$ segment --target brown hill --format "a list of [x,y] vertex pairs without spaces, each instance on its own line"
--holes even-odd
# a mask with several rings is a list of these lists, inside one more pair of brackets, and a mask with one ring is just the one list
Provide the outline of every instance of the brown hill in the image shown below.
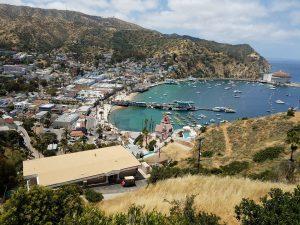
[[0,48],[9,49],[13,47],[19,50],[28,50],[40,52],[48,52],[53,50],[70,51],[77,53],[79,59],[83,61],[91,60],[96,57],[104,51],[112,50],[114,52],[113,60],[119,61],[129,57],[140,59],[148,57],[158,57],[163,62],[167,62],[168,67],[172,65],[176,68],[175,77],[183,77],[192,74],[202,77],[229,77],[254,79],[258,78],[260,73],[265,72],[269,69],[269,63],[248,45],[232,45],[213,42],[187,36],[171,35],[165,35],[156,31],[145,29],[137,25],[113,18],[104,18],[96,16],[91,16],[78,12],[48,9],[43,9],[20,6],[16,6],[0,4]]

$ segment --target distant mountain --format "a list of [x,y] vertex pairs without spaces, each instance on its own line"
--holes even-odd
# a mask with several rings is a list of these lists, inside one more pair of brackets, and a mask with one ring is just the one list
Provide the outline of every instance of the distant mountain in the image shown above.
[[195,38],[189,36],[169,35],[162,34],[156,31],[143,28],[137,25],[114,18],[104,18],[96,16],[92,16],[77,12],[58,10],[33,8],[29,7],[0,4],[0,48],[10,49],[15,48],[21,51],[26,51],[47,52],[55,50],[62,51],[71,51],[77,53],[79,59],[83,61],[90,61],[99,56],[100,52],[113,51],[113,60],[118,61],[131,57],[142,59],[148,57],[157,57],[169,65],[173,65],[176,70],[175,77],[181,77],[193,74],[202,77],[224,77],[247,78],[258,78],[260,73],[268,71],[269,67],[269,63],[252,48],[248,45],[237,45],[221,44],[216,42]]

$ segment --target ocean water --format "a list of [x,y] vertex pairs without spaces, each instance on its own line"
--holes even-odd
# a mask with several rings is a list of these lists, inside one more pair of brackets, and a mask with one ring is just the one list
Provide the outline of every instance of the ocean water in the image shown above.
[[[169,103],[175,100],[193,101],[198,108],[212,108],[218,106],[223,106],[235,109],[237,113],[224,113],[208,111],[196,111],[192,113],[198,124],[210,123],[211,118],[218,124],[221,120],[231,121],[238,118],[249,117],[256,117],[278,112],[284,112],[290,107],[299,107],[300,92],[300,88],[292,87],[276,87],[276,89],[270,89],[270,85],[266,84],[255,83],[240,81],[234,81],[234,83],[227,81],[197,81],[195,82],[188,81],[182,82],[178,85],[160,85],[153,88],[146,92],[137,95],[133,100],[140,101],[150,102]],[[142,129],[145,119],[151,120],[155,124],[159,123],[165,110],[150,109],[146,108],[129,107],[112,111],[109,121],[122,130],[139,131]],[[300,76],[300,68],[293,64],[286,64],[283,62],[272,63],[272,70],[277,70],[281,69],[287,71],[293,76],[294,80],[300,82],[300,78],[297,74]],[[171,117],[174,122],[174,128],[180,128],[185,125],[189,125],[189,112],[175,112],[173,111]],[[177,117],[176,113],[180,114],[179,118],[183,117],[187,118],[183,123],[178,123]],[[238,90],[242,92],[239,94],[240,98],[235,98],[234,90]],[[286,104],[278,104],[274,102],[281,99]],[[199,118],[202,113],[207,118]],[[227,86],[231,89],[224,90]]]

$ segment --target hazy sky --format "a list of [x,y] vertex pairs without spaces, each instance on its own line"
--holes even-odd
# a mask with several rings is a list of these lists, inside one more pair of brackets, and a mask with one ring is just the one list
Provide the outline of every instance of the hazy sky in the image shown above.
[[115,17],[138,24],[144,27],[157,30],[164,33],[172,33],[185,34],[201,38],[234,44],[239,43],[250,43],[259,53],[268,58],[279,58],[296,59],[300,60],[300,0],[51,0],[0,0],[0,3],[6,3],[18,5],[27,5],[35,7],[75,10],[89,14],[107,17]]

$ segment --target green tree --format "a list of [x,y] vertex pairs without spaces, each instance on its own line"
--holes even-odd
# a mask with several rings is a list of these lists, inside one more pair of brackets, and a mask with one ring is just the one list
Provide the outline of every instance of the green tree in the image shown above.
[[293,224],[300,224],[300,206],[299,202],[300,196],[300,187],[298,186],[292,193],[288,192],[284,192],[280,189],[273,189],[269,192],[268,196],[263,197],[260,203],[256,203],[252,200],[248,199],[243,199],[239,205],[235,207],[236,218],[240,221],[242,225],[267,225],[280,224],[284,225]]
[[98,126],[96,131],[98,135],[98,138],[101,139],[103,138],[103,129],[101,125],[99,123],[99,126]]
[[294,160],[294,156],[293,158],[294,153],[297,149],[299,144],[300,144],[300,125],[297,125],[288,131],[287,134],[286,142],[291,145],[290,149],[291,149],[290,161],[293,162]]
[[3,206],[3,210],[0,216],[0,224],[5,225],[32,225],[59,224],[65,217],[70,216],[75,216],[81,214],[83,210],[83,203],[80,197],[80,193],[76,187],[70,186],[63,187],[57,190],[52,190],[48,188],[36,186],[27,191],[25,188],[19,188],[12,196]]
[[29,135],[33,135],[32,127],[35,125],[33,124],[37,121],[33,118],[27,118],[29,117],[25,118],[24,118],[23,122],[23,126],[26,131],[27,131]]
[[84,195],[85,193],[85,198],[90,202],[95,203],[99,202],[103,200],[103,195],[101,193],[97,192],[92,189],[87,189],[86,191],[85,189]]
[[148,150],[150,151],[154,151],[155,146],[156,146],[157,141],[155,140],[151,140],[148,145]]

